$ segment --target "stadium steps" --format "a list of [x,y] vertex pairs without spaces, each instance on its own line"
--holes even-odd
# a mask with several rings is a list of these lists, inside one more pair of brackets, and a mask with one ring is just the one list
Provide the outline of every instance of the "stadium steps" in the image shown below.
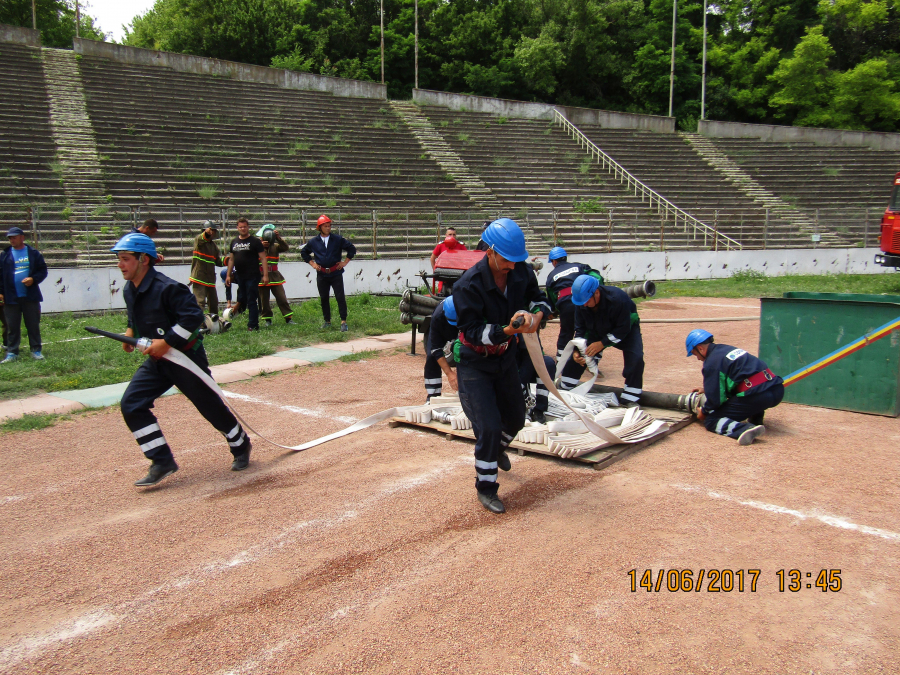
[[50,110],[50,121],[56,148],[56,157],[61,169],[63,186],[67,204],[97,204],[103,202],[105,191],[95,137],[86,106],[76,56],[72,50],[43,48],[42,52],[45,83]]
[[475,175],[468,168],[459,156],[448,144],[427,118],[420,114],[419,106],[409,101],[389,101],[392,108],[410,129],[413,135],[428,155],[448,174],[464,193],[468,195],[481,211],[498,212],[502,210],[502,206],[486,185]]

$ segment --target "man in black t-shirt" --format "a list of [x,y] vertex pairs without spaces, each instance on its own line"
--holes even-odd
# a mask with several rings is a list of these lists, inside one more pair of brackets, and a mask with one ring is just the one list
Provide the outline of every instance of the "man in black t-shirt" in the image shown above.
[[236,273],[238,287],[237,302],[234,307],[232,316],[242,312],[245,307],[249,307],[248,330],[255,331],[259,329],[258,289],[260,282],[268,284],[268,269],[264,245],[258,238],[250,234],[249,220],[241,217],[237,222],[239,237],[232,241],[229,248],[230,254],[225,280],[226,286],[231,286],[233,273]]

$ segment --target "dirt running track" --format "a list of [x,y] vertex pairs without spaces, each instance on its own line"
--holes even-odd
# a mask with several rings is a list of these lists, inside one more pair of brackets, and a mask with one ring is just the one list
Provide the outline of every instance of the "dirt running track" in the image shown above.
[[[602,472],[547,458],[516,457],[500,485],[509,513],[491,516],[476,502],[470,444],[384,425],[294,455],[257,441],[249,471],[231,474],[227,446],[181,396],[160,400],[157,411],[182,470],[156,489],[141,491],[131,485],[147,468],[116,407],[79,417],[49,429],[0,437],[0,579],[0,671],[11,673],[892,673],[900,672],[898,420],[788,405],[768,414],[769,435],[748,449],[693,425]],[[228,385],[241,411],[266,434],[288,445],[310,440],[387,407],[422,402],[421,359],[395,353],[355,364],[338,362]],[[699,384],[699,364],[682,353],[686,324],[646,324],[647,389],[681,392]],[[628,571],[706,569],[761,569],[756,591],[707,592],[646,592],[631,593]],[[759,310],[754,300],[683,300],[646,303],[643,318],[743,315]],[[842,591],[778,592],[777,569],[817,573],[822,569],[841,569]],[[757,324],[711,323],[719,341],[757,350]],[[621,357],[613,353],[602,361],[607,383],[620,384]],[[556,341],[552,325],[544,344]]]

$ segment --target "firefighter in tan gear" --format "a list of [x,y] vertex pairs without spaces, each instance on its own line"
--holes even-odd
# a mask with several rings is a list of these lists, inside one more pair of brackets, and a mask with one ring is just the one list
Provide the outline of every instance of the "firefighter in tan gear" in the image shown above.
[[206,221],[202,232],[195,238],[191,271],[189,279],[195,297],[201,309],[204,309],[213,315],[218,315],[218,304],[215,267],[224,265],[218,248],[214,240],[218,238],[218,226],[211,221]]
[[280,254],[289,251],[289,246],[283,239],[273,224],[266,224],[257,233],[265,248],[268,270],[268,283],[259,285],[260,313],[260,318],[265,320],[266,325],[271,326],[273,317],[273,311],[270,304],[270,290],[275,299],[277,304],[287,324],[293,324],[292,318],[293,312],[287,300],[284,288],[285,280],[283,276],[278,270],[278,266]]

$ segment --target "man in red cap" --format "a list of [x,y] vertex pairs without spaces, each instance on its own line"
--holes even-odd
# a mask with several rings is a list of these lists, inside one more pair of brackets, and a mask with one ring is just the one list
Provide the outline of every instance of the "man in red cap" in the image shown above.
[[[322,328],[330,328],[331,309],[330,304],[330,292],[333,288],[341,320],[341,332],[348,331],[347,319],[347,308],[342,277],[344,268],[356,254],[355,246],[349,241],[339,235],[331,235],[332,221],[327,215],[321,215],[317,221],[318,235],[310,239],[301,250],[301,258],[317,271],[317,287],[319,292],[324,321]],[[347,260],[342,260],[342,250],[347,252]]]
[[467,250],[465,245],[457,240],[455,228],[448,227],[446,231],[445,239],[437,245],[434,249],[430,259],[432,270],[434,270],[437,258],[444,252],[448,250]]

